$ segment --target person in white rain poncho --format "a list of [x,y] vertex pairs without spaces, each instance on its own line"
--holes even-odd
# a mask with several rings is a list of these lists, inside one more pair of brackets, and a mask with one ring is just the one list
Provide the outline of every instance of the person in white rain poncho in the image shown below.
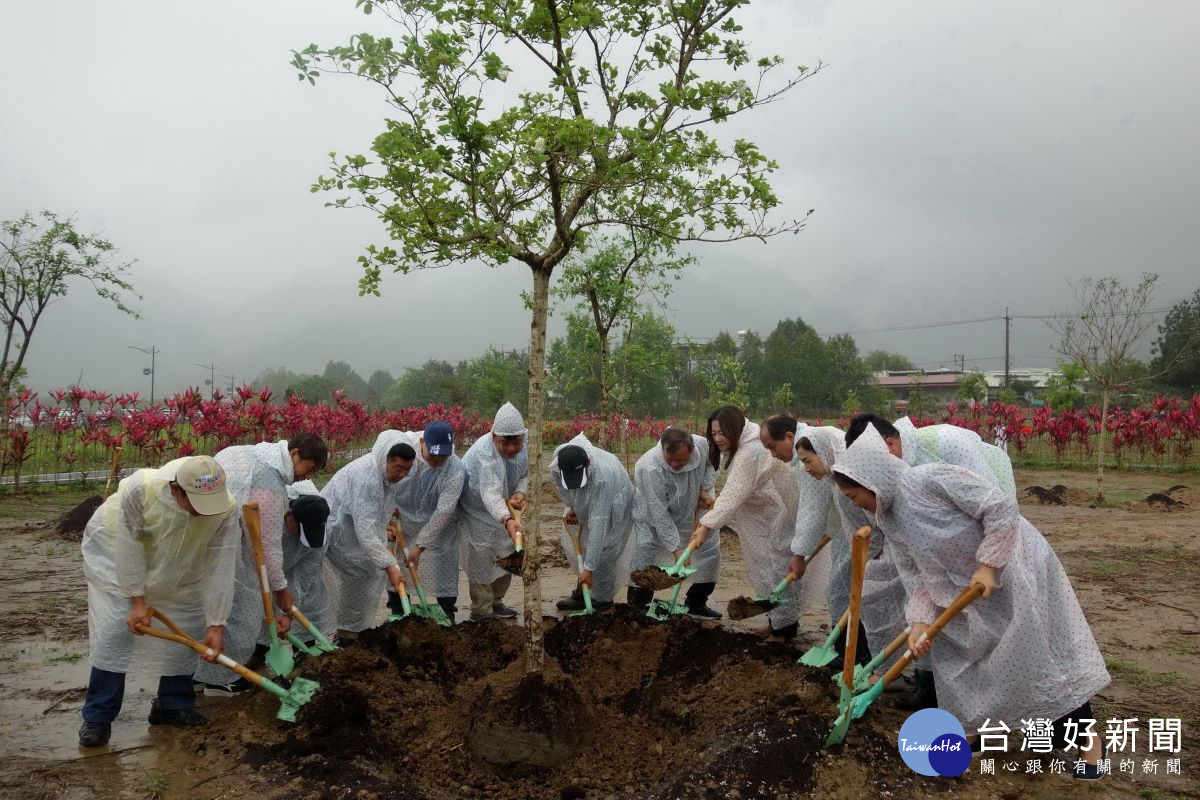
[[151,625],[150,608],[164,612],[177,626],[212,650],[205,660],[213,661],[223,650],[224,627],[231,607],[239,529],[235,504],[221,466],[208,455],[173,460],[159,469],[140,469],[121,481],[117,490],[93,514],[85,529],[81,545],[84,572],[88,582],[89,651],[91,670],[79,734],[79,745],[89,747],[106,744],[122,704],[126,674],[135,663],[144,668],[161,658],[159,688],[149,716],[150,724],[189,726],[204,724],[205,718],[195,710],[192,676],[198,656],[190,648],[148,637],[137,639],[137,625]]
[[[294,604],[323,635],[331,637],[336,633],[336,623],[329,600],[323,573],[324,559],[328,538],[326,534],[330,507],[311,480],[296,481],[288,487],[288,510],[285,515],[282,543],[283,565]],[[302,641],[310,642],[314,637],[301,626],[295,625],[292,630]],[[259,644],[263,655],[266,651],[265,625],[260,632]]]
[[[790,571],[806,582],[826,583],[828,604],[832,620],[836,623],[848,606],[850,593],[851,543],[854,534],[860,527],[871,524],[866,515],[838,491],[828,472],[844,448],[842,431],[833,427],[815,427],[800,423],[787,415],[776,415],[764,421],[759,434],[763,446],[778,459],[795,465],[799,492],[795,530],[791,543]],[[856,649],[856,661],[865,664],[871,660],[865,625],[860,621]],[[820,554],[806,567],[805,558],[813,552],[824,535],[830,537],[829,554]],[[873,529],[869,553],[872,558],[877,558],[883,547],[882,535]],[[835,644],[838,653],[843,655],[847,634],[844,629]],[[864,589],[863,605],[867,605],[869,597]]]
[[[698,508],[712,508],[717,469],[710,463],[708,440],[679,428],[666,428],[660,437],[659,442],[639,458],[635,466],[635,484],[633,518],[636,545],[630,566],[635,570],[651,565],[677,561],[696,526]],[[720,557],[720,537],[712,535],[692,556],[691,565],[698,570],[692,575],[685,602],[691,614],[701,618],[720,619],[722,615],[706,605],[719,577]],[[653,591],[631,584],[628,589],[628,603],[645,610],[653,597]]]
[[[1010,461],[1004,452],[983,442],[975,432],[956,426],[941,423],[917,429],[906,416],[893,424],[875,414],[863,413],[852,418],[846,433],[845,443],[849,447],[869,424],[884,440],[893,455],[911,466],[934,463],[947,463],[965,468],[996,484],[1002,490],[1015,497],[1015,485]],[[886,547],[882,557],[869,562],[864,587],[864,594],[870,601],[864,601],[863,617],[871,647],[882,648],[904,629],[904,622],[898,610],[905,602],[905,591],[893,557]],[[937,706],[936,688],[932,672],[919,660],[914,666],[914,689],[899,696],[895,703],[898,708],[911,711]]]
[[[417,451],[417,459],[413,470],[396,492],[405,539],[410,548],[411,566],[417,570],[423,586],[435,595],[438,602],[452,622],[455,616],[458,586],[459,546],[458,506],[466,481],[466,473],[461,462],[453,452],[453,430],[449,423],[435,420],[421,433],[407,434],[407,439]],[[389,591],[389,607],[398,612],[403,608],[398,597]]]
[[[1022,720],[1053,719],[1061,735],[1066,719],[1093,718],[1088,700],[1110,681],[1100,652],[1064,569],[1044,537],[1019,512],[1015,498],[974,472],[948,463],[911,467],[892,455],[877,430],[867,428],[832,469],[840,489],[858,505],[874,515],[889,543],[908,594],[905,617],[913,629],[908,644],[920,656],[928,654],[937,684],[939,706],[957,717],[971,734],[992,720],[1015,726]],[[934,641],[917,644],[919,636],[963,589],[974,583],[982,586],[985,594],[950,621]],[[1083,758],[1094,764],[1101,748],[1098,741]]]
[[[626,469],[617,457],[591,444],[581,432],[569,442],[556,448],[549,470],[552,481],[566,509],[565,519],[568,524],[578,524],[583,556],[583,570],[578,577],[578,585],[589,587],[595,607],[612,605],[618,584],[626,579],[628,564],[625,551],[631,535],[634,490]],[[571,595],[558,601],[557,608],[566,612],[585,608],[582,591],[577,587]],[[576,557],[572,546],[568,553],[569,560],[575,564]]]
[[[797,481],[792,471],[776,459],[761,445],[758,425],[748,421],[740,410],[726,405],[709,416],[706,433],[710,448],[710,464],[717,468],[722,452],[729,475],[712,509],[702,516],[693,536],[703,544],[710,534],[718,536],[724,524],[733,523],[742,549],[749,581],[756,595],[768,595],[787,574],[791,540],[794,532],[798,494]],[[769,613],[770,629],[773,634],[787,638],[795,637],[800,613],[818,603],[825,590],[825,584],[802,582],[801,587],[793,583],[785,592],[785,602]]]
[[509,511],[509,503],[516,511],[524,508],[528,479],[528,465],[525,449],[526,431],[521,413],[510,403],[504,403],[495,416],[490,434],[480,437],[461,460],[467,473],[467,483],[460,501],[460,527],[472,605],[471,620],[478,621],[495,617],[514,618],[518,612],[502,602],[511,583],[512,575],[497,566],[495,560],[514,552],[513,538],[522,528]]
[[387,523],[397,506],[396,497],[398,486],[412,470],[416,459],[415,449],[404,441],[404,432],[391,430],[381,432],[369,453],[358,458],[337,472],[321,492],[331,507],[325,573],[339,636],[348,639],[374,624],[386,586],[399,592],[403,579],[401,569],[389,549],[387,539]]
[[[307,433],[301,433],[289,440],[228,447],[218,452],[215,458],[225,471],[228,488],[239,510],[247,503],[258,503],[263,554],[269,591],[273,593],[278,611],[275,624],[282,637],[290,626],[288,611],[294,603],[283,564],[283,545],[285,514],[288,508],[288,486],[296,480],[304,480],[326,465],[328,449],[320,437]],[[226,627],[225,638],[226,654],[235,661],[246,664],[254,653],[264,621],[259,572],[249,537],[243,534],[240,558],[237,563],[233,604]],[[217,664],[201,664],[195,679],[204,684],[205,696],[226,696],[249,690],[254,685]]]

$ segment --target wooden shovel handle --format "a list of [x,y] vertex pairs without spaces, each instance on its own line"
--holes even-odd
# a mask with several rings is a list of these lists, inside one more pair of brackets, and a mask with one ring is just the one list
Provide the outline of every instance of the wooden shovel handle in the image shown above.
[[[984,587],[974,584],[962,591],[953,603],[930,625],[925,634],[925,640],[931,640],[959,613],[982,594]],[[889,683],[896,679],[914,658],[910,649],[889,669],[884,678],[885,683]]]
[[[395,542],[403,553],[405,566],[406,566],[412,579],[415,589],[419,589],[419,576],[409,563],[409,555],[407,546],[402,529],[402,524],[400,514],[397,508],[393,513],[393,521],[395,538]],[[403,577],[400,582],[403,584]]]
[[883,655],[883,662],[889,658],[901,647],[905,644],[911,632],[911,627],[906,627],[903,631],[894,638],[885,648]]
[[812,552],[805,559],[806,564],[812,561],[831,540],[828,535],[824,535]]
[[298,622],[307,629],[312,628],[312,624],[305,615],[301,612],[299,608],[293,605],[287,612]]
[[870,526],[862,526],[855,532],[852,542],[852,579],[848,621],[844,631],[845,637],[843,680],[847,690],[853,686],[854,668],[856,662],[858,634],[858,626],[861,614],[862,589],[870,540],[871,530]]
[[[190,648],[202,655],[209,655],[212,651],[206,645],[189,636],[181,630],[165,615],[155,609],[151,608],[149,612],[153,617],[161,621],[171,632],[164,632],[147,625],[137,624],[136,628],[144,634],[181,644]],[[218,662],[257,686],[261,686],[262,679],[259,675],[221,653],[217,658]]]
[[102,500],[106,500],[109,494],[111,485],[114,480],[118,470],[122,448],[121,446],[115,446],[113,452],[110,469],[102,495]]
[[567,522],[564,516],[563,521],[564,528],[572,544],[576,556],[582,556],[582,551],[579,536],[572,532],[572,526]]
[[515,508],[510,501],[505,501],[509,512],[512,517],[518,524],[523,526],[522,515],[522,511]]
[[273,615],[261,538],[261,527],[258,504],[254,502],[246,503],[242,508],[247,534],[250,539],[254,555],[259,580],[265,620],[269,628],[274,624]]

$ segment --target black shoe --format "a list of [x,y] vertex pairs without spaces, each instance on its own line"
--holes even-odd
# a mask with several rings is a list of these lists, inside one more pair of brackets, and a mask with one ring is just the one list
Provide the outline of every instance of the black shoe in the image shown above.
[[193,709],[165,710],[161,709],[157,699],[152,704],[149,719],[150,725],[169,725],[177,727],[192,727],[206,724],[207,720],[202,714]]
[[402,613],[403,609],[403,605],[401,601],[399,593],[388,589],[386,606],[389,610],[395,613]]
[[519,612],[515,609],[501,603],[493,605],[492,610],[493,615],[497,618],[504,619],[513,619],[517,618]]
[[721,620],[723,615],[706,605],[699,607],[688,607],[688,616],[709,620]]
[[203,695],[210,697],[231,697],[248,691],[255,688],[251,682],[240,676],[238,679],[229,684],[204,684]]
[[790,641],[795,638],[798,632],[798,623],[794,622],[781,628],[770,627],[770,635],[779,638]]
[[897,709],[913,712],[924,709],[937,707],[937,696],[932,672],[919,670],[914,673],[914,681],[915,687],[912,691],[900,694],[893,703]]
[[627,603],[639,612],[642,613],[647,612],[649,604],[653,599],[654,591],[633,585],[627,588]]
[[82,747],[98,747],[107,744],[111,735],[111,724],[107,723],[90,723],[85,721],[80,727],[78,735],[79,745]]
[[556,609],[564,611],[570,611],[581,610],[585,608],[582,592],[578,590],[574,590],[568,597],[561,599],[556,602]]

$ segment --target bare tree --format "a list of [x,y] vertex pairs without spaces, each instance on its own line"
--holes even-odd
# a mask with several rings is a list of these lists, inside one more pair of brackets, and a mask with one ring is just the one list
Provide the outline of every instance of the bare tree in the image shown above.
[[[1158,275],[1145,272],[1135,287],[1124,286],[1116,277],[1086,278],[1074,286],[1078,309],[1051,320],[1049,324],[1060,336],[1058,350],[1071,361],[1081,366],[1101,394],[1100,427],[1096,448],[1097,468],[1097,502],[1104,501],[1104,469],[1107,446],[1107,427],[1109,407],[1114,394],[1129,382],[1129,367],[1138,360],[1135,354],[1138,344],[1153,325],[1153,318],[1149,311]],[[1140,380],[1146,381],[1154,377],[1148,374]]]
[[76,279],[88,282],[97,296],[112,303],[122,312],[138,318],[137,312],[125,304],[121,292],[127,292],[141,300],[125,277],[132,262],[117,262],[115,245],[97,235],[84,235],[76,230],[74,217],[61,218],[51,211],[42,211],[36,217],[27,211],[20,219],[0,221],[0,323],[3,327],[4,342],[0,357],[0,432],[8,428],[8,399],[12,386],[21,372],[34,331],[48,306],[66,295]]

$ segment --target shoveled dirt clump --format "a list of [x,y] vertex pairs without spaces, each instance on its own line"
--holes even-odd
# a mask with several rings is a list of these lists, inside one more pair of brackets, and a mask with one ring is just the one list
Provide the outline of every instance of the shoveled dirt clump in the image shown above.
[[756,601],[753,597],[739,596],[730,600],[727,607],[728,615],[731,620],[740,620],[750,618],[772,610],[773,604],[767,601]]
[[77,505],[63,514],[55,524],[55,532],[62,538],[70,540],[78,540],[94,512],[103,504],[103,499],[98,495],[87,497]]
[[682,579],[671,576],[663,569],[655,564],[632,571],[631,576],[631,581],[640,587],[657,591],[669,589],[680,583]]
[[[525,677],[523,629],[493,621],[445,629],[413,618],[365,632],[352,647],[305,662],[299,671],[323,686],[289,729],[273,723],[270,703],[251,696],[237,733],[258,773],[295,797],[477,798],[764,798],[834,795],[849,782],[869,794],[935,785],[914,777],[891,747],[879,746],[871,718],[855,723],[846,746],[834,752],[820,749],[835,713],[836,698],[827,671],[798,667],[793,646],[685,619],[659,624],[622,605],[594,615],[546,622],[546,668],[541,676]],[[521,721],[556,747],[578,747],[578,753],[556,765],[532,769],[491,765],[473,751],[528,749],[531,739],[504,743],[492,723]],[[190,732],[200,749],[231,748],[219,730]]]

